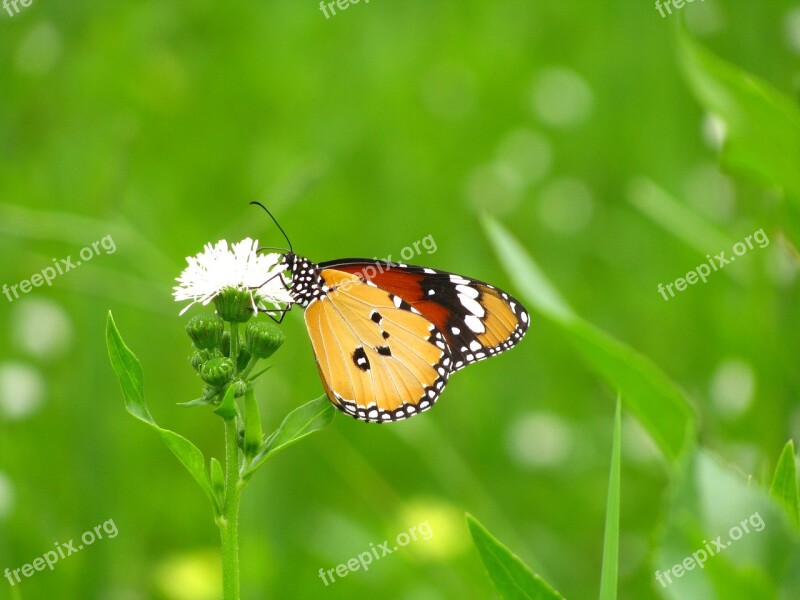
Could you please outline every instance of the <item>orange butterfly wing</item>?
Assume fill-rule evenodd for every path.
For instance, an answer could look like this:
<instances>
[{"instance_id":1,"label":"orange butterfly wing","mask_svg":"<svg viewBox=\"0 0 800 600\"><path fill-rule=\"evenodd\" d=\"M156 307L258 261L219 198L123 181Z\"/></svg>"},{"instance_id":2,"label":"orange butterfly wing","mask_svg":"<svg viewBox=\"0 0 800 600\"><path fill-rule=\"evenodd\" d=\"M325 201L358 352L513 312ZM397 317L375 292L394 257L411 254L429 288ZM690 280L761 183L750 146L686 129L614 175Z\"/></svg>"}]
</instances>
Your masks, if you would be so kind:
<instances>
[{"instance_id":1,"label":"orange butterfly wing","mask_svg":"<svg viewBox=\"0 0 800 600\"><path fill-rule=\"evenodd\" d=\"M423 315L399 297L351 274L331 269L322 269L319 274L327 288L327 293L309 304L304 315L321 378L328 396L335 406L347 414L364 421L383 422L406 419L430 408L444 389L451 370L452 362L450 351L441 332Z\"/></svg>"},{"instance_id":2,"label":"orange butterfly wing","mask_svg":"<svg viewBox=\"0 0 800 600\"><path fill-rule=\"evenodd\" d=\"M460 275L424 267L355 258L338 260L321 263L321 267L350 273L379 287L383 290L400 297L427 318L442 332L451 351L453 370L459 370L470 364L491 357L511 348L523 338L529 326L529 314L521 303L509 294L487 283Z\"/></svg>"}]
</instances>

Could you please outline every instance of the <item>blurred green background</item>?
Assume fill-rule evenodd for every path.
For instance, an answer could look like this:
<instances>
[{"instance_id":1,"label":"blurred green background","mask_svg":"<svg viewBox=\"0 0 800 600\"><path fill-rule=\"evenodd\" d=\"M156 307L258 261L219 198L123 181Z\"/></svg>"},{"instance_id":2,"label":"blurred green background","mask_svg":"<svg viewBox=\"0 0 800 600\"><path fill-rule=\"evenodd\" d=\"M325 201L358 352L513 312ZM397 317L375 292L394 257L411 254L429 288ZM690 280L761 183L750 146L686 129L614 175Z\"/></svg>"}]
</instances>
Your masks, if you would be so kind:
<instances>
[{"instance_id":1,"label":"blurred green background","mask_svg":"<svg viewBox=\"0 0 800 600\"><path fill-rule=\"evenodd\" d=\"M431 234L438 250L409 261L470 275L513 290L477 219L486 210L508 226L580 314L649 357L690 395L700 418L700 442L739 472L767 482L782 445L800 434L797 260L782 235L798 228L798 212L756 183L723 175L715 163L721 130L693 98L676 64L674 32L678 14L663 19L650 2L524 1L360 2L326 19L315 2L34 2L13 16L0 11L0 279L10 286L110 234L117 247L12 302L0 295L0 566L14 569L111 518L119 537L99 542L18 586L22 599L211 600L219 597L218 538L206 499L156 435L127 415L102 339L108 309L145 369L145 395L158 422L191 438L208 455L222 455L222 422L208 411L175 406L198 396L201 386L188 361L192 351L170 289L185 263L208 242L256 237L264 244L282 245L278 232L249 201L261 200L275 212L299 253L317 261L349 256L385 257ZM568 598L594 597L598 588L615 392L587 368L558 330L534 312L531 331L518 350L458 373L433 411L409 422L375 427L338 415L332 427L279 455L257 474L244 496L242 511L242 598L389 598L421 600L497 597L469 538L462 514L468 511ZM715 52L797 99L800 88L800 4L781 0L708 2L681 9L690 33ZM671 489L670 468L636 420L624 417L619 598L659 598L655 556ZM634 198L643 185L656 185L735 242L763 227L772 242L666 303L656 290L706 259L638 209ZM288 340L258 389L266 430L322 391L300 310L284 321ZM318 574L426 520L434 535L326 587ZM0 598L12 590L2 579Z\"/></svg>"}]
</instances>

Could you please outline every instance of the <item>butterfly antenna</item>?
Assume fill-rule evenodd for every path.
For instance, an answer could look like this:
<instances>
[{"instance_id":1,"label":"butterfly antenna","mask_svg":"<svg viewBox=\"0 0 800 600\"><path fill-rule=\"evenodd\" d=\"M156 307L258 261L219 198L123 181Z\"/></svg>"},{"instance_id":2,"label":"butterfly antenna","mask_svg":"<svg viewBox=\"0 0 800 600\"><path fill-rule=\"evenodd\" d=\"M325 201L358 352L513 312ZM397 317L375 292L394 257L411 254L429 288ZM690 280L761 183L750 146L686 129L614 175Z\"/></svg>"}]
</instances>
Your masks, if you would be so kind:
<instances>
[{"instance_id":1,"label":"butterfly antenna","mask_svg":"<svg viewBox=\"0 0 800 600\"><path fill-rule=\"evenodd\" d=\"M272 213L262 204L256 201L249 202L249 204L258 206L264 210L275 224L278 228L286 240L289 246L289 251L293 253L293 249L292 244L286 233Z\"/></svg>"}]
</instances>

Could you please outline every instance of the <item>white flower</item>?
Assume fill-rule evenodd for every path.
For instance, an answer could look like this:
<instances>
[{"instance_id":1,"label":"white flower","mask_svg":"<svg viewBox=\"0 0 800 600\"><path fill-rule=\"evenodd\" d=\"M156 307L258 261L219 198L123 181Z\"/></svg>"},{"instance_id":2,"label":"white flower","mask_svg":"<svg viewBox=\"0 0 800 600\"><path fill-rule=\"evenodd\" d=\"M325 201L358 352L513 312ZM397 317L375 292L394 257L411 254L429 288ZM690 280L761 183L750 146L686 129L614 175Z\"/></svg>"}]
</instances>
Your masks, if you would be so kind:
<instances>
[{"instance_id":1,"label":"white flower","mask_svg":"<svg viewBox=\"0 0 800 600\"><path fill-rule=\"evenodd\" d=\"M234 288L240 290L250 291L254 313L259 308L267 308L266 303L272 304L275 309L292 302L292 298L278 275L286 269L279 253L257 254L258 241L247 238L229 248L227 240L221 240L214 245L206 244L203 252L193 257L187 257L188 265L177 279L179 285L174 287L173 295L176 301L192 301L179 313L183 315L195 302L207 305L225 289Z\"/></svg>"}]
</instances>

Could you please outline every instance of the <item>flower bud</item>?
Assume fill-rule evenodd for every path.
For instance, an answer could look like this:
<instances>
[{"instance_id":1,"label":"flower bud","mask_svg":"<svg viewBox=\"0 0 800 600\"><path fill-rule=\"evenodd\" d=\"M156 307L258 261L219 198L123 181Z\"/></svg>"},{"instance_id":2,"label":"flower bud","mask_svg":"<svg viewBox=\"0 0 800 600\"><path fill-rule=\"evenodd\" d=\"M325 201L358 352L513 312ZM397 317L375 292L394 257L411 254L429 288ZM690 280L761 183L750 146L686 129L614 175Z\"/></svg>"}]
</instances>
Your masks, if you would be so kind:
<instances>
[{"instance_id":1,"label":"flower bud","mask_svg":"<svg viewBox=\"0 0 800 600\"><path fill-rule=\"evenodd\" d=\"M244 336L239 336L239 352L237 360L237 369L240 371L245 369L249 362L252 354L246 348ZM226 331L223 335L221 346L222 354L227 357L230 357L230 333Z\"/></svg>"},{"instance_id":2,"label":"flower bud","mask_svg":"<svg viewBox=\"0 0 800 600\"><path fill-rule=\"evenodd\" d=\"M221 387L230 381L233 374L233 362L228 358L212 358L203 364L200 371L201 377L206 383L216 387Z\"/></svg>"},{"instance_id":3,"label":"flower bud","mask_svg":"<svg viewBox=\"0 0 800 600\"><path fill-rule=\"evenodd\" d=\"M246 382L241 380L237 378L233 383L236 398L244 396L247 390L248 386Z\"/></svg>"},{"instance_id":4,"label":"flower bud","mask_svg":"<svg viewBox=\"0 0 800 600\"><path fill-rule=\"evenodd\" d=\"M230 355L230 334L227 330L223 334L221 344L221 350L224 356L229 357Z\"/></svg>"},{"instance_id":5,"label":"flower bud","mask_svg":"<svg viewBox=\"0 0 800 600\"><path fill-rule=\"evenodd\" d=\"M243 371L247 366L251 358L251 354L247 348L243 345L240 345L239 353L237 361L237 371Z\"/></svg>"},{"instance_id":6,"label":"flower bud","mask_svg":"<svg viewBox=\"0 0 800 600\"><path fill-rule=\"evenodd\" d=\"M217 311L219 315L224 321L233 322L239 322L243 323L248 321L253 317L255 313L253 309L253 299L250 291L233 288L227 288L217 295L214 300Z\"/></svg>"},{"instance_id":7,"label":"flower bud","mask_svg":"<svg viewBox=\"0 0 800 600\"><path fill-rule=\"evenodd\" d=\"M197 371L201 370L204 363L213 358L221 358L223 355L219 348L210 349L206 349L195 352L191 360L191 364Z\"/></svg>"},{"instance_id":8,"label":"flower bud","mask_svg":"<svg viewBox=\"0 0 800 600\"><path fill-rule=\"evenodd\" d=\"M218 348L221 344L224 327L223 320L216 313L203 313L191 318L186 327L187 334L190 336L196 348L200 350Z\"/></svg>"},{"instance_id":9,"label":"flower bud","mask_svg":"<svg viewBox=\"0 0 800 600\"><path fill-rule=\"evenodd\" d=\"M270 321L254 321L248 324L246 331L246 340L245 347L252 355L258 358L267 358L273 354L282 345L285 340L285 336L281 329L274 323Z\"/></svg>"}]
</instances>

